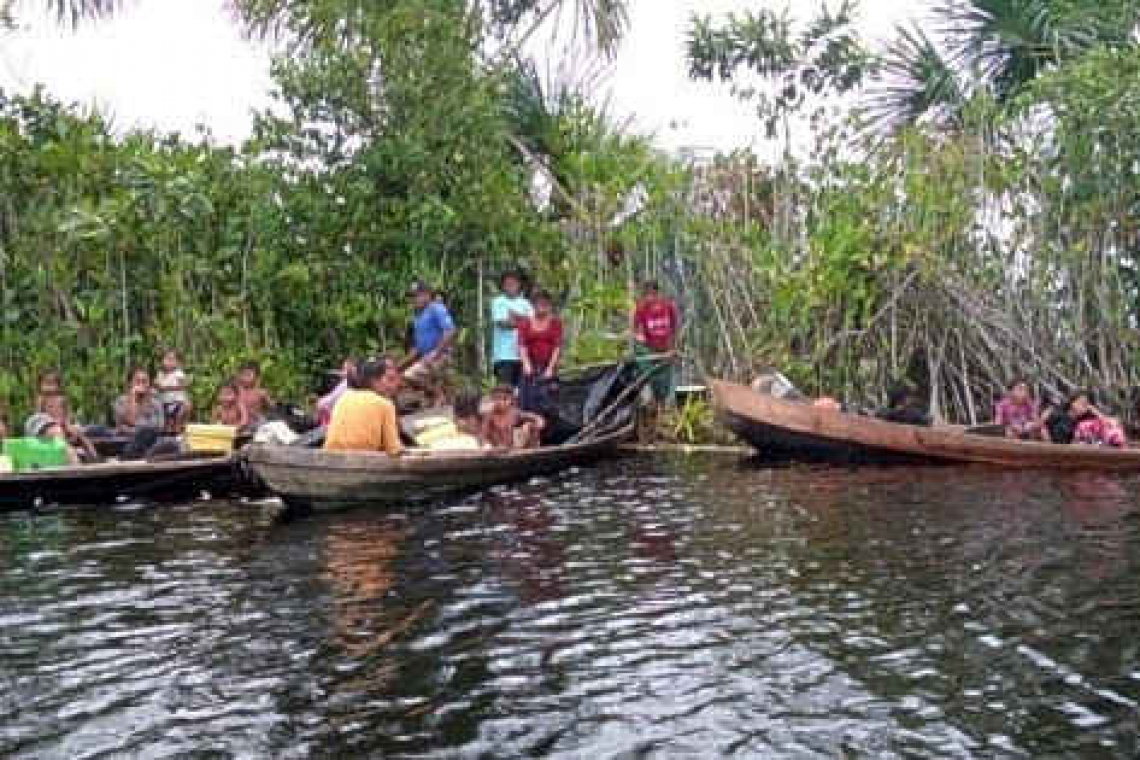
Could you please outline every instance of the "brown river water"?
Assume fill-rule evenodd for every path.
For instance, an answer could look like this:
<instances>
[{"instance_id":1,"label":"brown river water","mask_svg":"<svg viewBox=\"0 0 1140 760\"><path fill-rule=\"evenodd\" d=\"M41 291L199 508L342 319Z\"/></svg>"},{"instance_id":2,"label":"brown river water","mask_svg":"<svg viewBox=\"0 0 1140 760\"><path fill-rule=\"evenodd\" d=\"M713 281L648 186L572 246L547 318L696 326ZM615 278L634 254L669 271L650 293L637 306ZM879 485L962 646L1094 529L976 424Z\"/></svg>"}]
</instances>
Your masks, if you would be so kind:
<instances>
[{"instance_id":1,"label":"brown river water","mask_svg":"<svg viewBox=\"0 0 1140 760\"><path fill-rule=\"evenodd\" d=\"M169 506L127 505L0 514L0 756L17 758L610 757L913 758L1135 758L1140 750L1140 477L948 468L887 469L765 468L728 457L635 457L395 514L365 508L284 522L271 504L215 501Z\"/></svg>"}]
</instances>

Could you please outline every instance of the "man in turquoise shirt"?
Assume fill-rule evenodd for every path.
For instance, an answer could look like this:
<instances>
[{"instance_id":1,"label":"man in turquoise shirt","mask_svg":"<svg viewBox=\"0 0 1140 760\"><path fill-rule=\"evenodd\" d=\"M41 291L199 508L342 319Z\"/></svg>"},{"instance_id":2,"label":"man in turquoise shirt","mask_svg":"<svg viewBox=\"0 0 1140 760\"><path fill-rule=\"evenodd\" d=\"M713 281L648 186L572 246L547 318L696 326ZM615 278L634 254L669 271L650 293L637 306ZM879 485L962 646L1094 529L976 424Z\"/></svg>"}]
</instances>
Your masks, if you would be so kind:
<instances>
[{"instance_id":1,"label":"man in turquoise shirt","mask_svg":"<svg viewBox=\"0 0 1140 760\"><path fill-rule=\"evenodd\" d=\"M493 299L491 305L492 337L492 371L498 381L518 388L522 378L522 362L519 354L517 320L528 319L533 316L533 309L529 301L521 294L522 286L521 278L516 271L507 271L501 278L502 293Z\"/></svg>"}]
</instances>

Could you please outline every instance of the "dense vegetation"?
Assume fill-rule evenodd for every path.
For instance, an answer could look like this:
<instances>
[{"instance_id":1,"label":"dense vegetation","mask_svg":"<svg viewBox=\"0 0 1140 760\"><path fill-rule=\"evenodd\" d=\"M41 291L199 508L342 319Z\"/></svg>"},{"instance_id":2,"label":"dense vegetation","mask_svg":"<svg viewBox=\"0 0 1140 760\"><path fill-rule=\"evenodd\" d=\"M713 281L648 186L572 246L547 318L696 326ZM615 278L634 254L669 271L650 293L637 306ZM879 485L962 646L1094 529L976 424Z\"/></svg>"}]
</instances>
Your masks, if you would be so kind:
<instances>
[{"instance_id":1,"label":"dense vegetation","mask_svg":"<svg viewBox=\"0 0 1140 760\"><path fill-rule=\"evenodd\" d=\"M119 136L101 115L63 106L41 92L28 97L0 97L0 351L0 400L21 414L29 405L37 372L62 366L84 417L100 418L132 363L152 363L162 347L182 349L200 405L240 361L252 357L263 362L270 387L298 399L313 386L313 377L348 353L402 350L410 308L404 293L415 279L440 286L464 326L462 362L474 373L481 367L484 309L498 271L520 261L547 286L576 303L573 325L624 324L623 281L616 294L600 294L575 256L583 249L564 234L565 203L582 209L610 202L593 184L618 183L626 165L650 157L646 142L615 133L574 95L537 92L538 79L516 60L489 64L486 51L511 35L505 24L530 23L534 3L499 3L485 20L481 9L442 0L438 2L326 3L322 9L353 14L349 25L315 12L319 4L287 4L268 16L268 3L248 2L239 7L252 27L276 22L290 41L274 65L278 106L257 118L253 136L238 151L146 132ZM557 209L541 214L531 199L532 168L539 159L559 182ZM585 361L605 355L611 347L597 340L574 341ZM589 197L574 198L576 185L589 185Z\"/></svg>"},{"instance_id":2,"label":"dense vegetation","mask_svg":"<svg viewBox=\"0 0 1140 760\"><path fill-rule=\"evenodd\" d=\"M1072 0L976 0L942 5L939 35L903 28L885 53L873 52L852 29L856 6L844 2L801 28L769 10L728 20L696 19L688 48L694 77L732 79L741 96L756 100L761 125L789 146L776 166L744 153L699 160L661 155L644 139L624 134L574 85L550 85L516 51L557 3L247 0L234 5L253 31L290 40L275 66L278 106L258 118L252 138L237 151L154 134L119 135L98 115L63 107L43 94L0 101L0 399L24 410L37 370L62 365L88 418L98 417L128 366L171 344L183 349L200 402L243 357L263 360L271 387L297 398L344 353L400 349L409 312L402 292L416 278L439 284L464 325L462 360L474 372L482 367L485 302L502 267L520 261L566 305L573 363L623 354L631 281L651 273L680 297L686 317L685 358L690 370L746 377L762 366L782 366L806 387L874 404L889 381L903 376L928 389L937 409L959 420L984 416L995 391L1012 375L1030 374L1052 391L1093 384L1121 409L1135 405L1140 311L1140 177L1140 63L1133 3ZM621 2L571 3L603 50L621 34ZM551 187L549 203L535 203L534 177ZM833 94L846 94L841 108L817 113Z\"/></svg>"},{"instance_id":3,"label":"dense vegetation","mask_svg":"<svg viewBox=\"0 0 1140 760\"><path fill-rule=\"evenodd\" d=\"M788 160L775 170L776 219L766 246L752 247L751 260L774 251L775 265L763 260L750 303L765 304L774 358L815 388L842 389L848 396L863 396L892 378L906 377L929 391L933 408L961 420L987 416L993 395L1012 377L1027 375L1055 394L1088 385L1101 390L1107 404L1134 416L1138 383L1136 329L1140 320L1137 211L1140 113L1132 106L1140 89L1139 5L1127 0L958 0L933 3L933 35L918 27L900 29L884 54L870 51L852 30L855 4L845 1L799 29L786 17L768 10L722 20L697 19L690 34L689 55L694 77L730 79L742 97L751 98L773 132L793 116L823 124L818 94L847 94L852 105L839 113L839 130L814 129L810 161Z\"/></svg>"}]
</instances>

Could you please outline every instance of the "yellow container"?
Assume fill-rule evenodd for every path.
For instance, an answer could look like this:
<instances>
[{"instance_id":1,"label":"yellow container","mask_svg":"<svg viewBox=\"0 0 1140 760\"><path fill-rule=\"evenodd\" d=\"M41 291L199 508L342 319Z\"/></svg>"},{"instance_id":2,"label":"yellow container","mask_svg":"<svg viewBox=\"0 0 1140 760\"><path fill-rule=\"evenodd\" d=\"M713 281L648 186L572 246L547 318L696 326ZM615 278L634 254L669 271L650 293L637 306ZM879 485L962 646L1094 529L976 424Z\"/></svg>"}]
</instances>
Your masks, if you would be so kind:
<instances>
[{"instance_id":1,"label":"yellow container","mask_svg":"<svg viewBox=\"0 0 1140 760\"><path fill-rule=\"evenodd\" d=\"M234 442L237 432L237 427L224 425L201 425L191 424L186 426L185 433L185 440L189 450L197 452L231 452L234 447Z\"/></svg>"}]
</instances>

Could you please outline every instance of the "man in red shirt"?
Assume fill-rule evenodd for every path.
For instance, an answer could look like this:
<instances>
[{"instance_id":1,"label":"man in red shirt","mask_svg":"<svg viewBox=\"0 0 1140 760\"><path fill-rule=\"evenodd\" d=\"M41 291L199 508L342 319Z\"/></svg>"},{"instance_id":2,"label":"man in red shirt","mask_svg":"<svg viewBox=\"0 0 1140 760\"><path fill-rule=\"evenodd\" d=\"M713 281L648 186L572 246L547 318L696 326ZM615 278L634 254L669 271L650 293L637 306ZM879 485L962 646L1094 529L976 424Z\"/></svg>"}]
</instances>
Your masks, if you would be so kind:
<instances>
[{"instance_id":1,"label":"man in red shirt","mask_svg":"<svg viewBox=\"0 0 1140 760\"><path fill-rule=\"evenodd\" d=\"M642 296L636 304L632 317L632 326L635 344L635 355L651 358L659 364L651 381L655 398L660 402L671 403L675 394L675 367L676 345L681 326L679 310L673 300L661 294L656 282L648 281L643 284ZM652 366L647 360L642 366L647 370Z\"/></svg>"}]
</instances>

